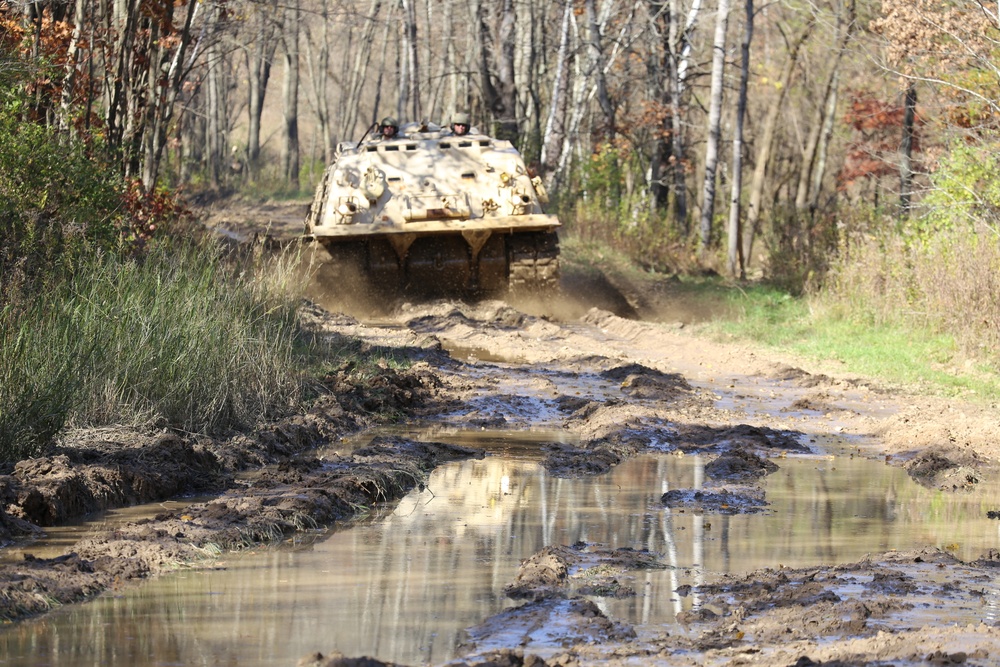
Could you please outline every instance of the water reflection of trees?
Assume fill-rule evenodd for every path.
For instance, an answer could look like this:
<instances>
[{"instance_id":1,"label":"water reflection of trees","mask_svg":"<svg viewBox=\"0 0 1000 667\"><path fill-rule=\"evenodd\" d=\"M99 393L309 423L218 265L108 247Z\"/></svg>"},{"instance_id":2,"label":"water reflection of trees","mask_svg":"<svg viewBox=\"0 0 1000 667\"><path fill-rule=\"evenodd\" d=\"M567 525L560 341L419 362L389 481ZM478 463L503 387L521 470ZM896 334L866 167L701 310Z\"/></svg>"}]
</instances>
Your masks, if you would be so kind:
<instances>
[{"instance_id":1,"label":"water reflection of trees","mask_svg":"<svg viewBox=\"0 0 1000 667\"><path fill-rule=\"evenodd\" d=\"M861 459L787 459L766 481L768 514L721 516L661 507L659 497L669 489L696 488L704 483L701 458L661 455L631 459L606 476L577 480L554 478L536 463L495 458L447 465L433 474L425 491L411 494L382 518L297 549L270 549L256 556L229 560L226 571L188 572L161 579L121 597L112 597L0 631L0 649L10 664L137 665L171 662L186 664L293 664L301 655L317 650L371 655L404 663L442 662L450 658L463 630L513 603L502 596L502 588L514 578L519 562L546 545L583 543L646 549L660 553L670 569L636 573L636 598L600 601L602 608L620 620L649 625L671 624L676 614L697 603L696 594L682 597L675 592L683 584L694 585L721 572L741 572L781 564L791 567L856 560L868 553L897 548L958 543L970 559L997 542L997 526L984 517L988 496L942 494L917 487L900 470Z\"/></svg>"}]
</instances>

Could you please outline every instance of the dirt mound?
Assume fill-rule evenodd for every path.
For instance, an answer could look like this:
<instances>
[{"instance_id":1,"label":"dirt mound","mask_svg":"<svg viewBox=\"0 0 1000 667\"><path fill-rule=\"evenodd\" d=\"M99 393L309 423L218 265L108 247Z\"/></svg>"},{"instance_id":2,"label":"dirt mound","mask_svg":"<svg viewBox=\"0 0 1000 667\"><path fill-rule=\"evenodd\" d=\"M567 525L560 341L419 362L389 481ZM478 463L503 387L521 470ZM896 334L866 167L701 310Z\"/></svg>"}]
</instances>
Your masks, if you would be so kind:
<instances>
[{"instance_id":1,"label":"dirt mound","mask_svg":"<svg viewBox=\"0 0 1000 667\"><path fill-rule=\"evenodd\" d=\"M633 363L612 368L601 373L601 377L619 381L622 392L632 397L640 399L669 400L692 393L692 388L685 378L679 374L669 374L638 364Z\"/></svg>"},{"instance_id":2,"label":"dirt mound","mask_svg":"<svg viewBox=\"0 0 1000 667\"><path fill-rule=\"evenodd\" d=\"M753 451L771 454L786 452L808 453L810 448L799 441L805 437L801 432L742 424L718 427L705 424L681 424L673 431L669 439L671 444L686 453L717 451Z\"/></svg>"},{"instance_id":3,"label":"dirt mound","mask_svg":"<svg viewBox=\"0 0 1000 667\"><path fill-rule=\"evenodd\" d=\"M705 475L714 480L728 480L732 481L747 480L756 480L778 470L778 466L772 462L744 449L733 448L717 457L705 466Z\"/></svg>"},{"instance_id":4,"label":"dirt mound","mask_svg":"<svg viewBox=\"0 0 1000 667\"><path fill-rule=\"evenodd\" d=\"M572 596L610 597L627 597L636 595L635 589L629 585L634 579L634 571L665 568L658 554L626 548L611 549L579 543L571 547L563 545L545 547L522 562L514 581L504 587L504 593L512 599L538 601L550 598L564 598Z\"/></svg>"},{"instance_id":5,"label":"dirt mound","mask_svg":"<svg viewBox=\"0 0 1000 667\"><path fill-rule=\"evenodd\" d=\"M636 634L630 626L610 620L593 601L577 598L566 599L547 598L504 611L468 629L467 639L460 648L465 652L475 654L504 647L518 646L525 650L554 645L571 646L577 644L606 644L633 640ZM549 664L568 664L564 661L550 661Z\"/></svg>"},{"instance_id":6,"label":"dirt mound","mask_svg":"<svg viewBox=\"0 0 1000 667\"><path fill-rule=\"evenodd\" d=\"M764 499L764 493L758 489L743 488L738 490L723 490L713 491L689 489L673 489L663 494L660 499L664 506L675 509L679 508L692 511L697 514L722 514L727 515L757 513L765 511L768 504Z\"/></svg>"},{"instance_id":7,"label":"dirt mound","mask_svg":"<svg viewBox=\"0 0 1000 667\"><path fill-rule=\"evenodd\" d=\"M11 476L0 478L6 514L42 526L51 526L79 516L110 508L122 507L185 494L193 495L224 487L227 478L221 460L198 442L184 440L176 434L166 433L151 435L138 434L121 429L115 432L104 431L112 439L97 443L92 440L64 443L58 450L60 454L17 462Z\"/></svg>"}]
</instances>

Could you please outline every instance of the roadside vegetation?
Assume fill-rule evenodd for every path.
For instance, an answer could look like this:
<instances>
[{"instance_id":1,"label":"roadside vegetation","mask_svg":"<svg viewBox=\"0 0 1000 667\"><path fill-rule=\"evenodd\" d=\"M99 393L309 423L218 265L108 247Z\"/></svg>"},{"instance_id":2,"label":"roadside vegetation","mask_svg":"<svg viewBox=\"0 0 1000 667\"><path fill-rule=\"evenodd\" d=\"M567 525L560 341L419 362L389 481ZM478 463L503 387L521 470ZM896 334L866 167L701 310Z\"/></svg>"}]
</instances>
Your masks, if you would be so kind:
<instances>
[{"instance_id":1,"label":"roadside vegetation","mask_svg":"<svg viewBox=\"0 0 1000 667\"><path fill-rule=\"evenodd\" d=\"M696 315L689 328L699 335L750 341L821 362L831 362L831 370L871 377L878 381L922 392L985 402L1000 401L1000 344L996 342L995 288L990 287L1000 266L1000 248L968 230L935 235L935 244L905 244L895 239L860 234L847 249L849 257L832 256L833 260L813 285L766 278L738 282L711 272L650 266L607 237L597 242L589 232L579 233L572 225L563 237L562 250L570 261L621 274L633 285L646 285L672 277L667 288L672 298L684 304L684 313ZM687 261L696 268L692 255L678 254L673 260L678 267ZM959 257L941 257L944 248L963 254ZM659 316L666 322L673 318L667 311Z\"/></svg>"},{"instance_id":2,"label":"roadside vegetation","mask_svg":"<svg viewBox=\"0 0 1000 667\"><path fill-rule=\"evenodd\" d=\"M301 328L296 317L303 285L294 249L275 257L259 253L237 258L212 243L198 242L199 235L179 197L165 190L146 191L113 168L96 136L71 141L39 123L24 122L27 112L17 86L9 82L0 92L0 332L0 462L9 463L44 452L66 427L127 425L139 428L168 427L196 433L223 433L289 414L321 389L315 379L348 365L362 384L387 362L346 343L321 340Z\"/></svg>"},{"instance_id":3,"label":"roadside vegetation","mask_svg":"<svg viewBox=\"0 0 1000 667\"><path fill-rule=\"evenodd\" d=\"M206 431L239 428L294 408L311 392L309 376L361 354L356 350L327 351L297 326L294 313L300 291L287 267L292 258L238 264L195 240L178 191L244 192L281 198L307 197L338 141L356 138L389 107L436 120L467 109L482 130L512 140L544 178L572 246L598 263L615 254L641 271L676 276L674 285L726 315L710 329L842 363L846 369L938 391L993 398L1000 359L1000 187L997 180L1000 128L993 59L997 21L983 3L814 3L786 0L770 5L744 58L713 62L754 19L751 3L727 14L682 1L676 11L648 13L651 6L611 1L583 21L570 3L528 3L462 13L423 27L408 16L407 44L414 58L380 70L377 90L364 86L372 54L394 52L398 17L381 14L376 2L369 17L323 12L317 3L294 3L277 23L260 5L175 2L148 13L139 2L119 12L99 3L0 3L0 398L0 460L40 452L64 426L118 423ZM282 95L283 125L261 129L272 64L281 61L290 87ZM512 53L521 42L533 49L524 71L500 67L487 43ZM750 122L739 160L725 153L734 119L743 107ZM468 38L468 63L414 54ZM309 96L310 108L313 137L299 136L299 98ZM713 172L718 163L745 164L746 174ZM346 64L339 78L320 64L330 58ZM469 70L502 86L472 87ZM569 67L576 52L597 60ZM720 83L707 98L709 74ZM519 109L514 120L495 109Z\"/></svg>"}]
</instances>

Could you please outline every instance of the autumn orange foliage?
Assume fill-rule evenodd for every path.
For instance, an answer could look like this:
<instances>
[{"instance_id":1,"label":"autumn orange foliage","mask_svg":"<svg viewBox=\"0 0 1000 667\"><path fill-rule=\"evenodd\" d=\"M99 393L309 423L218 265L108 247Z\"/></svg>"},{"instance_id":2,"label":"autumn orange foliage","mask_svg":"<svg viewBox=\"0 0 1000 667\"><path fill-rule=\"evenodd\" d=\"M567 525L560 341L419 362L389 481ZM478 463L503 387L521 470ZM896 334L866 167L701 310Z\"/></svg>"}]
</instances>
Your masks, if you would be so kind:
<instances>
[{"instance_id":1,"label":"autumn orange foliage","mask_svg":"<svg viewBox=\"0 0 1000 667\"><path fill-rule=\"evenodd\" d=\"M901 104L894 104L878 99L868 92L854 91L843 121L855 129L855 138L849 146L844 164L837 177L839 189L845 190L861 178L871 179L899 173L898 154L905 110ZM915 155L922 151L919 128L926 122L918 112L914 120L915 130L912 150Z\"/></svg>"}]
</instances>

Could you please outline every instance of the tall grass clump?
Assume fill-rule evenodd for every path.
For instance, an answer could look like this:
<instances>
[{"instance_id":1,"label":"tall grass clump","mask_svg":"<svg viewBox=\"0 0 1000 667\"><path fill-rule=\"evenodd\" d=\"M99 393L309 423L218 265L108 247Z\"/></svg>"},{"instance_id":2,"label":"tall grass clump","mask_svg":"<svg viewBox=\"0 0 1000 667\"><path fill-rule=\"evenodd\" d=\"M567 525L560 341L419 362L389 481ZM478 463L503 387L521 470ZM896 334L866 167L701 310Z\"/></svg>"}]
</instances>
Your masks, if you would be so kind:
<instances>
[{"instance_id":1,"label":"tall grass clump","mask_svg":"<svg viewBox=\"0 0 1000 667\"><path fill-rule=\"evenodd\" d=\"M260 419L288 409L298 394L295 351L296 324L293 303L270 297L249 274L231 274L209 250L186 247L169 251L155 250L143 261L108 258L93 263L70 282L65 311L81 323L84 341L93 341L97 347L79 412L80 421L90 423L164 424L192 431L210 431L249 426Z\"/></svg>"},{"instance_id":2,"label":"tall grass clump","mask_svg":"<svg viewBox=\"0 0 1000 667\"><path fill-rule=\"evenodd\" d=\"M187 245L177 248L157 247L142 259L101 254L79 268L73 277L22 313L17 324L18 336L4 339L0 352L4 376L0 391L0 447L6 460L39 451L61 427L118 424L137 426L166 426L196 432L217 432L250 426L265 418L281 415L295 406L301 395L301 360L294 300L250 273L230 270L211 249Z\"/></svg>"},{"instance_id":3,"label":"tall grass clump","mask_svg":"<svg viewBox=\"0 0 1000 667\"><path fill-rule=\"evenodd\" d=\"M114 424L169 427L198 432L216 432L245 427L290 409L301 397L301 335L294 316L298 297L288 271L260 263L229 262L214 249L182 241L185 210L172 193L158 189L148 190L124 177L114 157L105 150L99 133L71 137L33 119L31 101L23 96L25 72L3 68L12 61L0 50L0 100L0 463L42 453L66 427Z\"/></svg>"},{"instance_id":4,"label":"tall grass clump","mask_svg":"<svg viewBox=\"0 0 1000 667\"><path fill-rule=\"evenodd\" d=\"M9 306L0 311L0 394L0 461L14 461L40 453L64 427L79 398L83 377L92 355L92 346L80 339L78 325L73 320L46 309L48 303L38 302L27 310L17 313ZM54 352L53 347L62 349Z\"/></svg>"},{"instance_id":5,"label":"tall grass clump","mask_svg":"<svg viewBox=\"0 0 1000 667\"><path fill-rule=\"evenodd\" d=\"M848 239L830 275L824 299L855 320L907 328L917 328L954 337L964 354L997 365L1000 361L1000 223L1000 158L997 153L1000 141L983 145L955 147L932 176L933 187L912 219L896 225L891 224L873 227Z\"/></svg>"}]
</instances>

